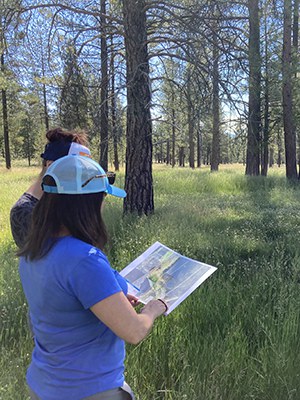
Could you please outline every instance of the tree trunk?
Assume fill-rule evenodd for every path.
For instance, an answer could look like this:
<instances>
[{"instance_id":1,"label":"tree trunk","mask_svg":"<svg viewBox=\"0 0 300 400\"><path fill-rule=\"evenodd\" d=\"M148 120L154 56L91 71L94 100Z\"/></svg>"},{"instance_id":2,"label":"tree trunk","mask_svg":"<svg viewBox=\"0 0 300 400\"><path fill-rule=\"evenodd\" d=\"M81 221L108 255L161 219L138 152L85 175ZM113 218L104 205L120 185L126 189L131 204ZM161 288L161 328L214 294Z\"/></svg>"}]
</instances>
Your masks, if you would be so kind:
<instances>
[{"instance_id":1,"label":"tree trunk","mask_svg":"<svg viewBox=\"0 0 300 400\"><path fill-rule=\"evenodd\" d=\"M293 58L294 68L293 66L294 74L294 78L296 81L299 67L299 57L298 53L299 47L299 0L294 0L293 24L293 42L292 40L293 48ZM298 177L300 180L300 136L299 129L300 128L296 127L296 131L295 133L298 138L298 173L299 173Z\"/></svg>"},{"instance_id":2,"label":"tree trunk","mask_svg":"<svg viewBox=\"0 0 300 400\"><path fill-rule=\"evenodd\" d=\"M278 167L281 167L282 161L282 142L280 130L280 127L278 126L276 142L277 142L277 147L278 151L277 152L277 163Z\"/></svg>"},{"instance_id":3,"label":"tree trunk","mask_svg":"<svg viewBox=\"0 0 300 400\"><path fill-rule=\"evenodd\" d=\"M189 144L189 165L191 168L195 168L195 158L194 151L195 153L194 147L195 149L194 140L194 128L193 124L192 115L191 109L189 109L188 114L188 126Z\"/></svg>"},{"instance_id":4,"label":"tree trunk","mask_svg":"<svg viewBox=\"0 0 300 400\"><path fill-rule=\"evenodd\" d=\"M126 136L127 140L126 155L126 165L125 188L127 195L124 201L124 213L136 212L140 215L144 214L148 215L154 212L153 186L152 171L152 126L150 109L151 99L149 72L149 65L147 44L146 17L146 9L144 0L123 0L123 7L127 76L127 125Z\"/></svg>"},{"instance_id":5,"label":"tree trunk","mask_svg":"<svg viewBox=\"0 0 300 400\"><path fill-rule=\"evenodd\" d=\"M185 148L184 147L180 147L179 150L179 166L184 167L185 165L185 153L184 155L185 151L184 153Z\"/></svg>"},{"instance_id":6,"label":"tree trunk","mask_svg":"<svg viewBox=\"0 0 300 400\"><path fill-rule=\"evenodd\" d=\"M171 125L172 129L170 130L172 131L171 136L172 147L171 152L171 162L172 168L174 168L176 161L175 148L176 150L176 123L175 104L175 96L173 91L172 89L171 102Z\"/></svg>"},{"instance_id":7,"label":"tree trunk","mask_svg":"<svg viewBox=\"0 0 300 400\"><path fill-rule=\"evenodd\" d=\"M261 125L260 102L261 78L261 67L260 44L260 34L259 9L258 0L248 0L249 18L249 30L250 28L249 37L249 104L247 148L246 163L246 175L259 175L260 159L260 133Z\"/></svg>"},{"instance_id":8,"label":"tree trunk","mask_svg":"<svg viewBox=\"0 0 300 400\"><path fill-rule=\"evenodd\" d=\"M176 157L175 153L176 143L176 125L175 127L176 121L174 103L174 94L172 94L172 168L174 167L176 162L175 157Z\"/></svg>"},{"instance_id":9,"label":"tree trunk","mask_svg":"<svg viewBox=\"0 0 300 400\"><path fill-rule=\"evenodd\" d=\"M49 117L47 105L47 97L46 86L43 82L43 94L44 112L44 119L46 132L49 131Z\"/></svg>"},{"instance_id":10,"label":"tree trunk","mask_svg":"<svg viewBox=\"0 0 300 400\"><path fill-rule=\"evenodd\" d=\"M195 158L194 131L193 110L192 102L191 95L192 97L191 90L191 76L190 67L188 64L187 69L188 67L187 82L187 107L188 129L189 151L189 166L192 168L196 167L195 166Z\"/></svg>"},{"instance_id":11,"label":"tree trunk","mask_svg":"<svg viewBox=\"0 0 300 400\"><path fill-rule=\"evenodd\" d=\"M31 166L31 146L30 133L28 128L27 137L27 152L28 166Z\"/></svg>"},{"instance_id":12,"label":"tree trunk","mask_svg":"<svg viewBox=\"0 0 300 400\"><path fill-rule=\"evenodd\" d=\"M100 18L101 28L101 80L100 97L101 101L100 110L100 163L104 170L108 170L108 54L107 47L106 24L106 0L100 0L100 4L101 14Z\"/></svg>"},{"instance_id":13,"label":"tree trunk","mask_svg":"<svg viewBox=\"0 0 300 400\"><path fill-rule=\"evenodd\" d=\"M272 166L273 168L274 162L274 149L272 146L270 149L269 164L270 169Z\"/></svg>"},{"instance_id":14,"label":"tree trunk","mask_svg":"<svg viewBox=\"0 0 300 400\"><path fill-rule=\"evenodd\" d=\"M269 159L269 124L270 126L269 110L269 64L268 66L269 60L268 44L267 25L266 15L264 24L265 28L265 85L264 108L264 124L263 131L262 154L262 161L261 176L267 176L268 171Z\"/></svg>"},{"instance_id":15,"label":"tree trunk","mask_svg":"<svg viewBox=\"0 0 300 400\"><path fill-rule=\"evenodd\" d=\"M211 148L209 144L208 144L206 148L206 165L209 165L211 161Z\"/></svg>"},{"instance_id":16,"label":"tree trunk","mask_svg":"<svg viewBox=\"0 0 300 400\"><path fill-rule=\"evenodd\" d=\"M200 126L198 127L197 138L197 167L200 168L201 166L202 148L202 135Z\"/></svg>"},{"instance_id":17,"label":"tree trunk","mask_svg":"<svg viewBox=\"0 0 300 400\"><path fill-rule=\"evenodd\" d=\"M115 76L114 55L113 38L111 35L111 48L112 46L111 53L111 113L112 135L113 139L114 159L113 161L114 165L115 171L119 171L119 165L118 144L117 130L116 111L116 105L115 84Z\"/></svg>"},{"instance_id":18,"label":"tree trunk","mask_svg":"<svg viewBox=\"0 0 300 400\"><path fill-rule=\"evenodd\" d=\"M213 87L213 129L212 142L211 165L211 171L218 171L219 167L220 157L220 115L219 92L219 58L218 39L217 35L218 27L218 22L215 22L213 28L213 83L212 81Z\"/></svg>"},{"instance_id":19,"label":"tree trunk","mask_svg":"<svg viewBox=\"0 0 300 400\"><path fill-rule=\"evenodd\" d=\"M167 139L167 143L166 154L166 164L169 165L170 163L170 139Z\"/></svg>"},{"instance_id":20,"label":"tree trunk","mask_svg":"<svg viewBox=\"0 0 300 400\"><path fill-rule=\"evenodd\" d=\"M284 16L283 51L283 64L282 68L283 82L282 93L283 91L283 114L284 130L285 148L286 170L286 175L288 179L297 179L296 152L296 138L295 127L293 117L292 85L292 47L291 43L292 23L292 4L291 0L284 0Z\"/></svg>"},{"instance_id":21,"label":"tree trunk","mask_svg":"<svg viewBox=\"0 0 300 400\"><path fill-rule=\"evenodd\" d=\"M43 97L44 115L44 119L46 132L49 131L49 116L47 102L47 95L46 86L44 82L42 86ZM45 78L45 71L44 60L44 56L42 53L42 77Z\"/></svg>"},{"instance_id":22,"label":"tree trunk","mask_svg":"<svg viewBox=\"0 0 300 400\"><path fill-rule=\"evenodd\" d=\"M11 168L11 160L10 153L9 138L8 117L7 98L6 91L7 90L3 89L1 90L2 96L2 112L3 122L4 142L5 154L6 168L9 169ZM2 44L1 65L1 70L4 74L5 66L3 50L3 39L1 40Z\"/></svg>"}]
</instances>

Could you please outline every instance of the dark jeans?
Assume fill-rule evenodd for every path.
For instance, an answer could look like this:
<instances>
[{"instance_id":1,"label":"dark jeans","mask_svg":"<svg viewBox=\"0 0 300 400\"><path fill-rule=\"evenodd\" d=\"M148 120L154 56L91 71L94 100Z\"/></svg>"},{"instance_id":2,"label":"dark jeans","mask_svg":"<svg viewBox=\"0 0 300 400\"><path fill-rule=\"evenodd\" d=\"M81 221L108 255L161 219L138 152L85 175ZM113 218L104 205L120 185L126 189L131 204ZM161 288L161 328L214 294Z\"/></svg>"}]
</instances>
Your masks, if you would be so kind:
<instances>
[{"instance_id":1,"label":"dark jeans","mask_svg":"<svg viewBox=\"0 0 300 400\"><path fill-rule=\"evenodd\" d=\"M135 400L133 393L131 391L130 387L125 383L123 388L118 388L99 393L88 397L86 397L81 400ZM29 391L31 400L42 400L32 391L29 387ZM68 400L66 399L60 399L63 400Z\"/></svg>"}]
</instances>

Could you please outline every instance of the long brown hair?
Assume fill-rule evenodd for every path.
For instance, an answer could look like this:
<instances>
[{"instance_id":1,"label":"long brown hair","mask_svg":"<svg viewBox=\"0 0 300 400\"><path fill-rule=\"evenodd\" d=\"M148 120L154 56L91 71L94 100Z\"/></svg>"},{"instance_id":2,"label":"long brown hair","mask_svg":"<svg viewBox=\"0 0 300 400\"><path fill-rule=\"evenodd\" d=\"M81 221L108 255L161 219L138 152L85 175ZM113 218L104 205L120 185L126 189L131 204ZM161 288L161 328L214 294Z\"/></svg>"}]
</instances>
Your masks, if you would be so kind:
<instances>
[{"instance_id":1,"label":"long brown hair","mask_svg":"<svg viewBox=\"0 0 300 400\"><path fill-rule=\"evenodd\" d=\"M85 242L97 247L103 249L107 241L107 231L101 213L101 207L105 194L101 191L100 193L84 194L62 194L44 193L33 212L31 228L27 241L23 248L18 252L18 256L23 256L27 257L31 260L39 259L43 257L48 253L55 243L62 228L66 228L70 233L70 235ZM48 175L46 185L53 184L54 180Z\"/></svg>"}]
</instances>

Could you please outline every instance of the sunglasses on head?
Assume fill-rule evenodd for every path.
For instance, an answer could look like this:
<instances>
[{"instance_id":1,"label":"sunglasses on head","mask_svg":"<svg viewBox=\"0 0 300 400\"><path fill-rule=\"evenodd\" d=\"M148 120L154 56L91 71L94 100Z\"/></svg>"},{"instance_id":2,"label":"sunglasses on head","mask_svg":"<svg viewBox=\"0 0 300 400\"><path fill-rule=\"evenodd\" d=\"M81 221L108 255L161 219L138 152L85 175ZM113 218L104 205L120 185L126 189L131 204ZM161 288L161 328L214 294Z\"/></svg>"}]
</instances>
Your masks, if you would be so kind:
<instances>
[{"instance_id":1,"label":"sunglasses on head","mask_svg":"<svg viewBox=\"0 0 300 400\"><path fill-rule=\"evenodd\" d=\"M107 177L110 185L113 185L115 181L116 176L115 172L113 172L109 171L105 173L107 174L97 175L96 175L90 178L82 184L82 187L85 187L88 183L94 179Z\"/></svg>"}]
</instances>

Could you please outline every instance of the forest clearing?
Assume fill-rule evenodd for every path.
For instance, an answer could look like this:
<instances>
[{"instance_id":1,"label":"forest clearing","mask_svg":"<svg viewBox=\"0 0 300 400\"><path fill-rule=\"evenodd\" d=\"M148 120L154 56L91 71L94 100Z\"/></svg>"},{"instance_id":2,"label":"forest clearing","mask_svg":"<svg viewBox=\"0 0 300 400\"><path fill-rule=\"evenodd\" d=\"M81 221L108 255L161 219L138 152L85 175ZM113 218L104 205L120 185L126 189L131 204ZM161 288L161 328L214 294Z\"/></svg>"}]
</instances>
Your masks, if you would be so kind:
<instances>
[{"instance_id":1,"label":"forest clearing","mask_svg":"<svg viewBox=\"0 0 300 400\"><path fill-rule=\"evenodd\" d=\"M300 365L299 337L300 333L299 313L300 307L300 248L299 244L300 222L299 208L300 187L286 180L283 168L271 168L268 177L245 177L242 165L222 166L217 174L212 174L207 166L197 170L155 164L153 169L156 209L153 215L146 217L127 215L122 218L122 203L109 197L105 205L105 220L109 228L110 242L107 252L111 264L120 270L157 240L185 255L218 267L218 271L177 308L172 314L157 321L151 335L138 346L127 346L126 379L137 393L139 400L251 400L298 400L300 395L299 371ZM2 185L0 207L0 301L1 325L0 398L4 400L26 400L25 372L28 365L33 344L27 326L27 309L18 274L18 262L9 226L9 209L40 170L37 166L29 168L19 163L12 171L0 166ZM124 171L117 178L120 187L124 178Z\"/></svg>"},{"instance_id":2,"label":"forest clearing","mask_svg":"<svg viewBox=\"0 0 300 400\"><path fill-rule=\"evenodd\" d=\"M31 398L67 400L88 399L92 395L114 390L118 399L133 398L121 389L124 379L124 347L126 341L125 378L139 400L300 400L300 213L300 101L299 0L180 0L75 0L3 0L0 5L0 172L1 180L0 203L0 400L30 400L25 375L31 360L32 349L46 360L41 368L33 361L29 369L31 376ZM139 302L128 295L126 281L118 273L156 241L185 256L216 267L217 271L168 316L161 315L169 310L164 298L152 300L136 313L131 309ZM28 246L23 255L20 268L9 220L11 208L26 190L27 222L17 210L15 223ZM42 272L34 266L60 243L66 239L75 244L67 257L65 251ZM66 272L78 266L77 261L59 264L90 245L87 264L94 262L92 270L83 267L79 275ZM35 314L36 346L28 329L28 301L31 310L44 310ZM59 162L77 164L76 175L63 166L60 171L64 184L51 174ZM111 309L102 304L115 295L121 296ZM77 313L66 311L63 296L71 301ZM34 225L30 216L36 204L39 217ZM44 285L49 272L54 274L54 285ZM51 301L46 302L48 286L55 291ZM106 246L106 230L102 220L102 201L103 213L110 240ZM56 319L64 313L75 318L68 327L69 318ZM45 331L55 348L45 346ZM55 277L65 273L65 286ZM122 201L107 195L115 190ZM41 315L54 320L43 325ZM107 297L100 297L100 291L108 289ZM81 301L94 294L94 302ZM111 279L98 278L107 271ZM92 283L82 290L86 278ZM82 362L82 345L87 356Z\"/></svg>"}]
</instances>

